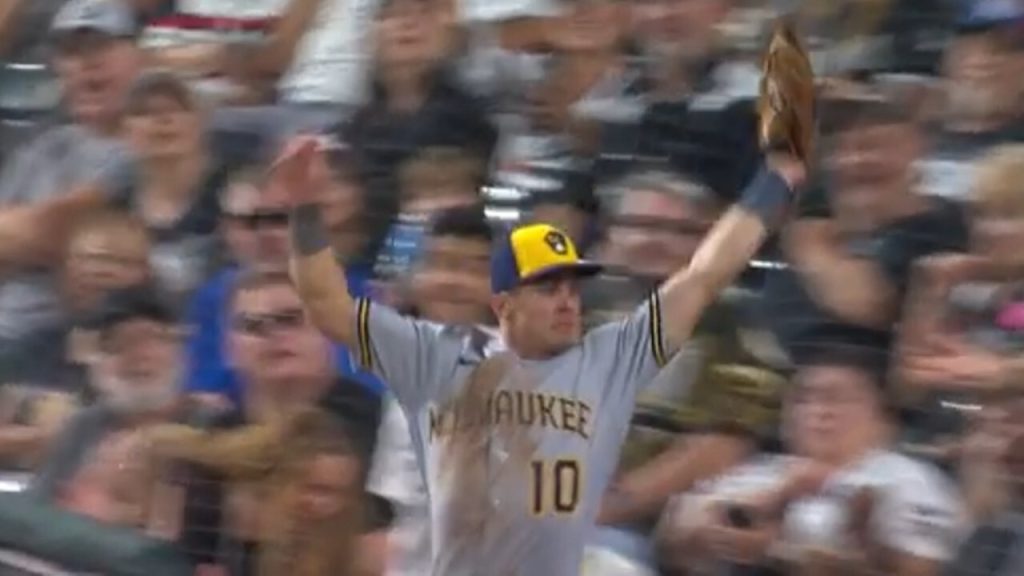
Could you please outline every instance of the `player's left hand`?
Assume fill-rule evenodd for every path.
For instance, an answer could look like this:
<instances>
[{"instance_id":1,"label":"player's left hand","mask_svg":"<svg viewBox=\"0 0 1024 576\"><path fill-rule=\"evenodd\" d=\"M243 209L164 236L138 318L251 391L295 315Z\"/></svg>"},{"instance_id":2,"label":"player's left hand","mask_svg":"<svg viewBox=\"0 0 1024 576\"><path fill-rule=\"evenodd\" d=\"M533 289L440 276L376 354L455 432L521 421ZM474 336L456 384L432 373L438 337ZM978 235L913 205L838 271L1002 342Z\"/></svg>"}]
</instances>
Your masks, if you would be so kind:
<instances>
[{"instance_id":1,"label":"player's left hand","mask_svg":"<svg viewBox=\"0 0 1024 576\"><path fill-rule=\"evenodd\" d=\"M758 102L759 124L759 136L762 148L769 152L779 152L788 154L796 161L806 166L812 157L815 134L815 103L816 89L813 70L808 54L796 33L794 23L789 19L782 19L776 25L762 62L763 71Z\"/></svg>"}]
</instances>

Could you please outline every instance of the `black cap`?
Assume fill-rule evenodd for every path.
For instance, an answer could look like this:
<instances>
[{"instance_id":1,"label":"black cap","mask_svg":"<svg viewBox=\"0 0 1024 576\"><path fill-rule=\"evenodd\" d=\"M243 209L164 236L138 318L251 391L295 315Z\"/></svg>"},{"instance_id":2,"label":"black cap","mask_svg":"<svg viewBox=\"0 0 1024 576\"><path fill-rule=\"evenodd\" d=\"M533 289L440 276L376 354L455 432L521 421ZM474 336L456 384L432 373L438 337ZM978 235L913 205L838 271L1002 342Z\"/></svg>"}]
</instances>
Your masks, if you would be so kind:
<instances>
[{"instance_id":1,"label":"black cap","mask_svg":"<svg viewBox=\"0 0 1024 576\"><path fill-rule=\"evenodd\" d=\"M171 311L158 297L155 289L151 286L138 286L115 291L107 295L97 313L93 318L93 327L102 331L108 331L125 322L138 319L148 320L162 324L173 324L176 320Z\"/></svg>"}]
</instances>

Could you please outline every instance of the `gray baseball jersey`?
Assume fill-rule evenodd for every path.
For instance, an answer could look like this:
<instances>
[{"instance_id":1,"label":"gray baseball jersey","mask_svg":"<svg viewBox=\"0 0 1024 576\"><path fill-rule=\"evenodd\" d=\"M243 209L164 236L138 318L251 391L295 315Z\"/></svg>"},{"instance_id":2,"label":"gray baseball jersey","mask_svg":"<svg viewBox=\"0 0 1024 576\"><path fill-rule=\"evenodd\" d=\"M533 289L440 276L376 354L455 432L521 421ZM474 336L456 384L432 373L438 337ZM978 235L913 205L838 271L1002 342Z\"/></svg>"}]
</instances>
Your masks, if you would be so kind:
<instances>
[{"instance_id":1,"label":"gray baseball jersey","mask_svg":"<svg viewBox=\"0 0 1024 576\"><path fill-rule=\"evenodd\" d=\"M488 352L487 341L478 332L407 318L384 306L359 299L357 306L357 353L361 363L377 372L389 385L408 416L412 438L424 473L430 499L433 565L430 572L436 576L578 576L584 543L617 463L639 389L653 379L665 361L658 296L654 295L625 319L590 330L578 345L554 358L539 362L512 357L505 377L488 398L486 416L493 424L510 425L530 436L528 458L511 458L512 448L497 441L487 446L487 521L482 531L467 535L450 531L449 516L466 494L453 487L451 463L445 459L445 439L469 420L448 407Z\"/></svg>"}]
</instances>

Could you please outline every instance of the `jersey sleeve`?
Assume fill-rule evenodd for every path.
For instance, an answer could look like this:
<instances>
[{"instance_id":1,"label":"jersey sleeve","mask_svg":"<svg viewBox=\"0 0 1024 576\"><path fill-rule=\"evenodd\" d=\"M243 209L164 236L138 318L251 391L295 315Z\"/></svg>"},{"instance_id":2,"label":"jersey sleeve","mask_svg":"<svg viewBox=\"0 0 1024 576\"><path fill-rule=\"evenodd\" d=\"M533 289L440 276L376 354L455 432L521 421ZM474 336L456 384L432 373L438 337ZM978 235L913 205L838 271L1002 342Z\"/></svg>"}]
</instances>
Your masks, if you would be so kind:
<instances>
[{"instance_id":1,"label":"jersey sleeve","mask_svg":"<svg viewBox=\"0 0 1024 576\"><path fill-rule=\"evenodd\" d=\"M409 412L417 412L426 402L441 400L452 385L462 350L462 341L444 333L441 326L402 315L391 308L360 297L356 302L356 345L352 351L360 367L381 377L403 407Z\"/></svg>"},{"instance_id":2,"label":"jersey sleeve","mask_svg":"<svg viewBox=\"0 0 1024 576\"><path fill-rule=\"evenodd\" d=\"M938 472L916 462L917 466L897 482L892 483L887 489L875 520L877 529L882 536L882 540L893 549L905 554L936 561L946 561L952 558L965 534L965 517L962 503L953 486Z\"/></svg>"},{"instance_id":3,"label":"jersey sleeve","mask_svg":"<svg viewBox=\"0 0 1024 576\"><path fill-rule=\"evenodd\" d=\"M599 326L587 334L583 344L598 362L608 367L608 374L603 375L609 394L635 396L638 391L649 385L675 352L666 349L662 331L662 319L659 295L657 290L624 319Z\"/></svg>"}]
</instances>

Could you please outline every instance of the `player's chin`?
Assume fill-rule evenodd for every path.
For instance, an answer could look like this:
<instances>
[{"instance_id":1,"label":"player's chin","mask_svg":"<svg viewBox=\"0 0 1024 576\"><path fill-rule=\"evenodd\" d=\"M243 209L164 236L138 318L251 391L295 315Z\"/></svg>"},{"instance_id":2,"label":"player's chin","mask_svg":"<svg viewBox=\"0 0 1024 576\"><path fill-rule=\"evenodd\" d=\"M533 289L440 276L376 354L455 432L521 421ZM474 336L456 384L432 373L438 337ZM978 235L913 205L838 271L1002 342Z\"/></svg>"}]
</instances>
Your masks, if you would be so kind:
<instances>
[{"instance_id":1,"label":"player's chin","mask_svg":"<svg viewBox=\"0 0 1024 576\"><path fill-rule=\"evenodd\" d=\"M582 330L578 324L553 327L549 335L549 340L553 348L558 349L559 352L563 351L576 345L582 338Z\"/></svg>"}]
</instances>

